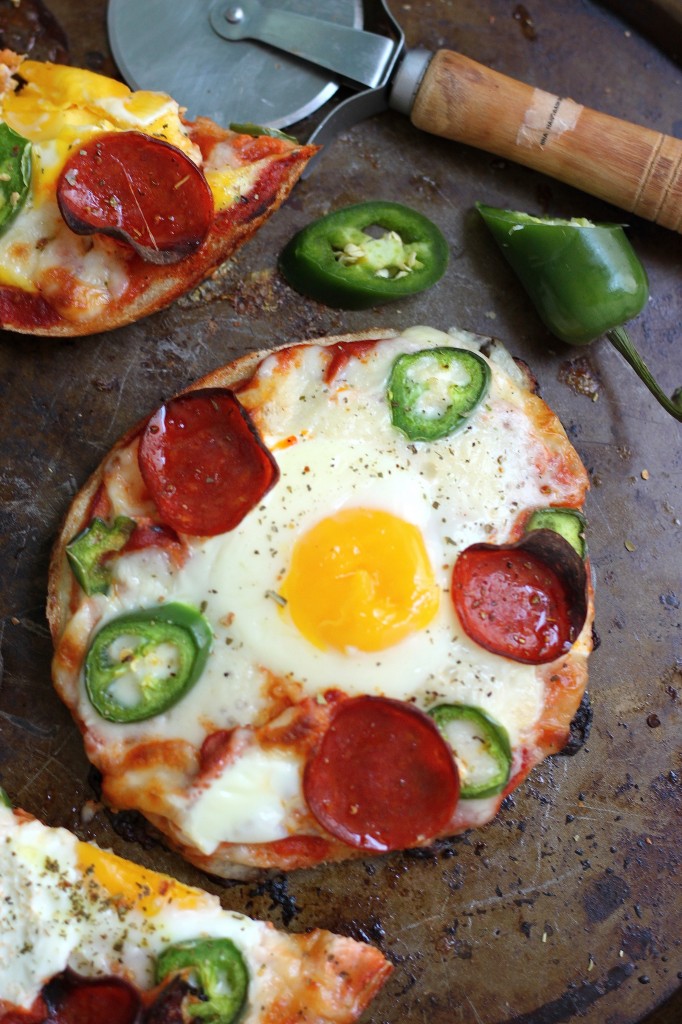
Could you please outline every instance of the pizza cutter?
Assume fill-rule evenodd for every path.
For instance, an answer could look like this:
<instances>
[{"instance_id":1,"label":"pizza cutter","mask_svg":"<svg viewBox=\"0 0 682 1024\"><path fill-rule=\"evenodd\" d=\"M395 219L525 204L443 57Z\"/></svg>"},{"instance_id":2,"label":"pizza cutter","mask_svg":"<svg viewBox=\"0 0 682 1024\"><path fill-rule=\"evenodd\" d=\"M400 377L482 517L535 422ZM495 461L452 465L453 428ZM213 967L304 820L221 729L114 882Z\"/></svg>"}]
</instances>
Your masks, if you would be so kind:
<instances>
[{"instance_id":1,"label":"pizza cutter","mask_svg":"<svg viewBox=\"0 0 682 1024\"><path fill-rule=\"evenodd\" d=\"M276 129L294 124L321 108L341 87L351 92L324 117L308 141L324 145L360 120L390 108L405 113L418 128L525 165L671 229L682 231L682 141L588 108L575 101L516 81L453 51L405 50L403 33L384 0L192 0L170 5L167 0L109 0L108 27L113 55L125 79L134 88L164 89L186 107L190 118L202 114L224 124L250 122Z\"/></svg>"}]
</instances>

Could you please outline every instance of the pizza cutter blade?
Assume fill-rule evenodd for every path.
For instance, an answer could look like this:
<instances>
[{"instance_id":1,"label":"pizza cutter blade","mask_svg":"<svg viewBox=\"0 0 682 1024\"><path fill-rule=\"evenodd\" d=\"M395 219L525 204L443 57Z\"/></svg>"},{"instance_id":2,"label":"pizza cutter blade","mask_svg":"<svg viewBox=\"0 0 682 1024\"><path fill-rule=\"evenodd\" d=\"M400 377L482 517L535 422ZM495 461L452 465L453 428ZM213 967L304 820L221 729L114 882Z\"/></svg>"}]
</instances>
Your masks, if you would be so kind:
<instances>
[{"instance_id":1,"label":"pizza cutter blade","mask_svg":"<svg viewBox=\"0 0 682 1024\"><path fill-rule=\"evenodd\" d=\"M109 0L109 31L114 55L127 82L138 88L164 88L188 108L189 115L205 114L222 123L250 121L273 127L290 126L320 108L342 83L354 91L327 115L308 140L324 144L362 119L392 108L408 115L416 127L448 139L473 146L541 172L671 229L682 232L682 141L590 109L573 100L520 83L453 51L404 50L403 34L384 0L366 0L360 12L354 0L191 0L170 7L165 0Z\"/></svg>"},{"instance_id":2,"label":"pizza cutter blade","mask_svg":"<svg viewBox=\"0 0 682 1024\"><path fill-rule=\"evenodd\" d=\"M311 115L337 92L339 84L334 76L289 52L284 53L272 46L248 41L231 41L220 29L229 29L230 19L243 5L223 0L184 0L181 4L164 0L108 0L107 27L113 56L122 75L133 89L164 90L175 98L192 120L201 114L221 124L250 122L274 128L288 126ZM309 15L347 30L362 28L362 0L278 0L278 7L297 16Z\"/></svg>"}]
</instances>

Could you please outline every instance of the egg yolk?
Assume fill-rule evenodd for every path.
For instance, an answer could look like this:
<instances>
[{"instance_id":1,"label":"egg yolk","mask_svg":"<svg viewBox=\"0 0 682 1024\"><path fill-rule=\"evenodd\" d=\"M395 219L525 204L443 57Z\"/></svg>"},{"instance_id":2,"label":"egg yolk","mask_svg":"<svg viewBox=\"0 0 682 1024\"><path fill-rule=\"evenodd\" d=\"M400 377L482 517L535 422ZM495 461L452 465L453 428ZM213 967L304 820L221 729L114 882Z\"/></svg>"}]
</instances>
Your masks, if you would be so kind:
<instances>
[{"instance_id":1,"label":"egg yolk","mask_svg":"<svg viewBox=\"0 0 682 1024\"><path fill-rule=\"evenodd\" d=\"M1 119L20 134L34 143L33 160L33 201L35 206L52 194L59 173L74 144L83 144L93 135L113 131L137 130L161 138L183 150L190 158L196 156L194 146L181 125L177 103L165 94L141 90L133 92L125 85L100 74L69 66L25 60L19 67L18 74L24 83L20 90L8 93L1 99Z\"/></svg>"},{"instance_id":2,"label":"egg yolk","mask_svg":"<svg viewBox=\"0 0 682 1024\"><path fill-rule=\"evenodd\" d=\"M437 612L439 592L421 533L414 525L384 511L369 509L346 509L320 521L295 543L289 571L279 591L287 603L286 610L301 633L316 647L344 651L349 648L369 652L388 648L429 623Z\"/></svg>"},{"instance_id":3,"label":"egg yolk","mask_svg":"<svg viewBox=\"0 0 682 1024\"><path fill-rule=\"evenodd\" d=\"M194 909L201 904L203 894L168 876L145 868L83 842L79 842L77 846L79 864L86 880L91 877L119 904L129 907L135 907L146 917L153 917L165 907L171 904L182 909Z\"/></svg>"}]
</instances>

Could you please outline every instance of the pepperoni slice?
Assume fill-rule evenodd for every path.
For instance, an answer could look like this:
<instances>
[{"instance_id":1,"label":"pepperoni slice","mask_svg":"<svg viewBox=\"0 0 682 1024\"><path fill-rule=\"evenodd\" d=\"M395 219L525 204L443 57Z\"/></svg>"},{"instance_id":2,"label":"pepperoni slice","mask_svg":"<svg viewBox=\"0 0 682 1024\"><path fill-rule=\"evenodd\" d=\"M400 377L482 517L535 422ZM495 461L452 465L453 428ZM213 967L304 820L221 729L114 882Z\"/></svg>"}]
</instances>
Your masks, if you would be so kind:
<instances>
[{"instance_id":1,"label":"pepperoni slice","mask_svg":"<svg viewBox=\"0 0 682 1024\"><path fill-rule=\"evenodd\" d=\"M165 524L182 533L212 536L234 529L277 481L279 472L276 462L260 438L248 414L229 389L209 388L187 393L169 401L150 418L141 436L138 459L142 476Z\"/></svg>"},{"instance_id":2,"label":"pepperoni slice","mask_svg":"<svg viewBox=\"0 0 682 1024\"><path fill-rule=\"evenodd\" d=\"M567 651L576 639L580 628L580 616L574 613L573 598L565 573L543 555L538 543L531 536L516 546L473 545L462 552L455 563L452 581L452 598L463 629L471 639L493 653L521 662L538 665L553 661ZM567 543L555 534L551 539L554 551L561 545L561 554L572 568L573 559ZM536 531L547 535L551 531Z\"/></svg>"},{"instance_id":3,"label":"pepperoni slice","mask_svg":"<svg viewBox=\"0 0 682 1024\"><path fill-rule=\"evenodd\" d=\"M126 242L146 261L157 264L170 264L180 261L198 248L206 237L213 221L214 212L213 195L202 171L177 147L138 131L103 133L74 149L62 170L57 187L57 199L62 216L70 229L79 234L104 233Z\"/></svg>"},{"instance_id":4,"label":"pepperoni slice","mask_svg":"<svg viewBox=\"0 0 682 1024\"><path fill-rule=\"evenodd\" d=\"M138 991L124 979L111 977L87 979L68 969L51 980L43 989L42 997L48 1011L45 1024L137 1024L141 1019L141 1001Z\"/></svg>"},{"instance_id":5,"label":"pepperoni slice","mask_svg":"<svg viewBox=\"0 0 682 1024\"><path fill-rule=\"evenodd\" d=\"M38 998L29 1010L19 1009L12 1009L4 1014L0 1008L0 1024L45 1024L46 1016L46 1010L42 999Z\"/></svg>"},{"instance_id":6,"label":"pepperoni slice","mask_svg":"<svg viewBox=\"0 0 682 1024\"><path fill-rule=\"evenodd\" d=\"M45 1024L46 1017L44 1009L38 1010L33 1008L30 1010L11 1010L4 1014L0 1011L0 1024Z\"/></svg>"},{"instance_id":7,"label":"pepperoni slice","mask_svg":"<svg viewBox=\"0 0 682 1024\"><path fill-rule=\"evenodd\" d=\"M307 763L304 774L304 794L309 807L318 822L331 834L353 847L378 852L400 849L421 844L443 832L452 818L459 795L459 776L451 752L432 720L412 705L391 699L364 696L347 700L340 705L314 756Z\"/></svg>"}]
</instances>

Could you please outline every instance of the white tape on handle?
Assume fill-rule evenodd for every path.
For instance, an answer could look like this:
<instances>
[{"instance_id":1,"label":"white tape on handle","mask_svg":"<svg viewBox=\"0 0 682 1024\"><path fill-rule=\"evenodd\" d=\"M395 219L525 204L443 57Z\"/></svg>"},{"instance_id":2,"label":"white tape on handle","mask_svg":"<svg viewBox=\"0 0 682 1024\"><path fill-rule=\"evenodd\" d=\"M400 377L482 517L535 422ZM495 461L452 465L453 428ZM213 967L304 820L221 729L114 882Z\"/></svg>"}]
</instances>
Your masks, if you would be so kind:
<instances>
[{"instance_id":1,"label":"white tape on handle","mask_svg":"<svg viewBox=\"0 0 682 1024\"><path fill-rule=\"evenodd\" d=\"M538 89L534 89L531 102L524 115L523 121L516 136L516 145L528 148L544 148L553 142L565 132L574 129L584 107L569 99L559 97Z\"/></svg>"}]
</instances>

